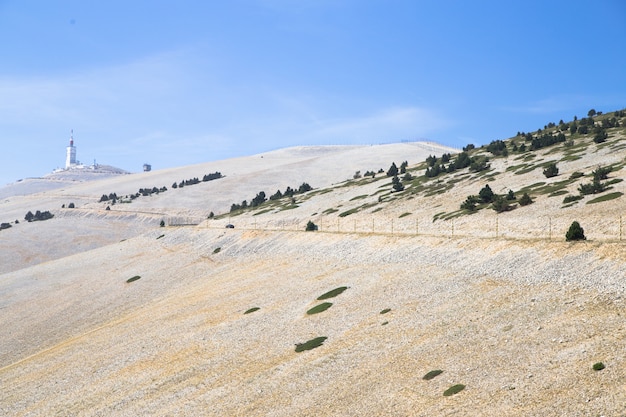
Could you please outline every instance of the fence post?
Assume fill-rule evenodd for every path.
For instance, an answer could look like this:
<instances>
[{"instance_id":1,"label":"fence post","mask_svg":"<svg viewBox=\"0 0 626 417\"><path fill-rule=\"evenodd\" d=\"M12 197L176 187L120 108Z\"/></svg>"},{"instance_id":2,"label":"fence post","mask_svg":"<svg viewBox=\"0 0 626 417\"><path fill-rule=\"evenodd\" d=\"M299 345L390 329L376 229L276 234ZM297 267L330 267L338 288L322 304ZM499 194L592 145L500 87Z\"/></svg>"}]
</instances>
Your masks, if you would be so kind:
<instances>
[{"instance_id":1,"label":"fence post","mask_svg":"<svg viewBox=\"0 0 626 417\"><path fill-rule=\"evenodd\" d=\"M497 212L496 214L496 218L495 233L495 237L498 238L499 234L499 218Z\"/></svg>"},{"instance_id":2,"label":"fence post","mask_svg":"<svg viewBox=\"0 0 626 417\"><path fill-rule=\"evenodd\" d=\"M552 232L552 225L551 218L552 217L548 216L549 220L549 239L551 242Z\"/></svg>"}]
</instances>

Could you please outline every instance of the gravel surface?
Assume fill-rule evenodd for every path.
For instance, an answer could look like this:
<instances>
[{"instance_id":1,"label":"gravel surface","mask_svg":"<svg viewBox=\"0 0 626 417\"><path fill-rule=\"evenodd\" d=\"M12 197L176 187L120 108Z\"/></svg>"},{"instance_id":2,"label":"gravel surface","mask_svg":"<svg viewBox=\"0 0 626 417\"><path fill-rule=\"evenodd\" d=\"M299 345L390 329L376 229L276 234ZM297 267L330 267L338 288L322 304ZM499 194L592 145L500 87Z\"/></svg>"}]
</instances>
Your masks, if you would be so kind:
<instances>
[{"instance_id":1,"label":"gravel surface","mask_svg":"<svg viewBox=\"0 0 626 417\"><path fill-rule=\"evenodd\" d=\"M621 239L624 198L587 206L585 200L563 209L560 197L539 196L533 205L497 215L491 209L445 221L434 220L438 213L458 211L459 202L482 187L483 178L458 183L451 190L424 198L389 191L389 180L342 182L355 172L388 167L391 161L421 162L426 148L401 144L377 147L295 148L230 161L124 176L91 183L66 184L41 192L42 182L32 183L34 194L25 191L29 181L1 196L0 209L8 222L30 210L54 210L54 220L18 224L0 234L0 415L15 416L294 416L421 416L444 415L493 416L554 416L625 415L624 282L626 275L626 247ZM300 181L310 182L317 190L298 198L294 205L204 221L207 212L253 196L257 191L297 186ZM225 178L106 209L96 199L105 192L130 193L141 187L165 185L219 170ZM605 147L584 158L560 163L563 179L576 170L587 172L598 164L622 162L624 155ZM538 169L523 175L497 175L489 182L498 193L546 180ZM326 301L333 305L321 314L307 315L321 294L345 285L345 292ZM572 219L581 221L589 241L566 243L563 236ZM161 219L200 219L198 227L157 227ZM321 347L297 353L294 347L318 337L326 337ZM493 172L507 172L514 160L493 160ZM443 392L454 384L465 384L465 390L447 398ZM303 232L310 218L320 226L319 232ZM421 377L436 368L444 372L428 382ZM540 153L535 163L559 155ZM599 361L607 366L602 372L591 369ZM624 179L623 169L612 173L613 179ZM60 209L71 200L78 209ZM616 191L625 183L615 182Z\"/></svg>"},{"instance_id":2,"label":"gravel surface","mask_svg":"<svg viewBox=\"0 0 626 417\"><path fill-rule=\"evenodd\" d=\"M624 245L608 243L512 242L474 239L297 232L268 232L197 228L166 228L110 246L2 276L2 354L0 412L4 415L241 415L276 416L299 415L569 415L620 414L624 403L623 311ZM311 316L305 315L321 294L341 286L348 287L325 312ZM328 337L322 347L296 354L295 345L320 336ZM453 397L443 397L443 391L459 382L467 388ZM445 371L432 381L423 381L421 377L433 368ZM608 367L598 373L590 367L602 360ZM261 308L253 313L242 314L251 307ZM142 279L125 283L134 274Z\"/></svg>"}]
</instances>

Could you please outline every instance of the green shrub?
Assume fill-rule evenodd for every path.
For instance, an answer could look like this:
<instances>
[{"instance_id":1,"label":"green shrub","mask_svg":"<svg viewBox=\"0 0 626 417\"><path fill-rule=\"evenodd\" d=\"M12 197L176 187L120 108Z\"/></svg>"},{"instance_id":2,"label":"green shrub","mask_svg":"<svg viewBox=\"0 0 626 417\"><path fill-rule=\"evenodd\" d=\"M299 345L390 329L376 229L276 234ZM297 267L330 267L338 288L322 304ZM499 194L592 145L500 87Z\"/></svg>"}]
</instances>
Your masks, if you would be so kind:
<instances>
[{"instance_id":1,"label":"green shrub","mask_svg":"<svg viewBox=\"0 0 626 417\"><path fill-rule=\"evenodd\" d=\"M530 197L528 193L524 193L522 197L520 198L519 202L520 206L525 206L533 203L533 201L531 197Z\"/></svg>"},{"instance_id":2,"label":"green shrub","mask_svg":"<svg viewBox=\"0 0 626 417\"><path fill-rule=\"evenodd\" d=\"M602 362L598 362L594 364L593 365L592 367L594 371L599 371L605 369L605 366Z\"/></svg>"},{"instance_id":3,"label":"green shrub","mask_svg":"<svg viewBox=\"0 0 626 417\"><path fill-rule=\"evenodd\" d=\"M245 311L244 314L249 314L253 312L257 311L261 308L259 307L254 307L252 308L251 308Z\"/></svg>"},{"instance_id":4,"label":"green shrub","mask_svg":"<svg viewBox=\"0 0 626 417\"><path fill-rule=\"evenodd\" d=\"M465 385L461 384L456 384L447 389L443 394L445 396L451 396L461 391L465 388Z\"/></svg>"},{"instance_id":5,"label":"green shrub","mask_svg":"<svg viewBox=\"0 0 626 417\"><path fill-rule=\"evenodd\" d=\"M581 195L569 195L564 198L563 203L564 204L570 203L576 201L580 200L584 197Z\"/></svg>"},{"instance_id":6,"label":"green shrub","mask_svg":"<svg viewBox=\"0 0 626 417\"><path fill-rule=\"evenodd\" d=\"M306 226L305 231L314 231L318 230L318 226L313 223L313 222L309 220Z\"/></svg>"},{"instance_id":7,"label":"green shrub","mask_svg":"<svg viewBox=\"0 0 626 417\"><path fill-rule=\"evenodd\" d=\"M444 372L441 370L433 370L431 371L430 371L421 378L424 380L431 380Z\"/></svg>"},{"instance_id":8,"label":"green shrub","mask_svg":"<svg viewBox=\"0 0 626 417\"><path fill-rule=\"evenodd\" d=\"M323 294L316 299L318 300L322 300L332 298L337 296L344 292L348 287L344 286L343 287L339 287L335 289Z\"/></svg>"},{"instance_id":9,"label":"green shrub","mask_svg":"<svg viewBox=\"0 0 626 417\"><path fill-rule=\"evenodd\" d=\"M379 313L381 314L385 314L391 311L391 309L387 308L385 309L384 309Z\"/></svg>"},{"instance_id":10,"label":"green shrub","mask_svg":"<svg viewBox=\"0 0 626 417\"><path fill-rule=\"evenodd\" d=\"M162 234L160 235L156 238L157 240L162 238L166 235Z\"/></svg>"},{"instance_id":11,"label":"green shrub","mask_svg":"<svg viewBox=\"0 0 626 417\"><path fill-rule=\"evenodd\" d=\"M543 173L546 178L550 178L555 176L558 175L559 170L556 164L557 163L549 163L543 171Z\"/></svg>"},{"instance_id":12,"label":"green shrub","mask_svg":"<svg viewBox=\"0 0 626 417\"><path fill-rule=\"evenodd\" d=\"M214 249L213 254L216 254L220 252L221 251L221 247L218 247Z\"/></svg>"},{"instance_id":13,"label":"green shrub","mask_svg":"<svg viewBox=\"0 0 626 417\"><path fill-rule=\"evenodd\" d=\"M481 200L485 203L491 203L494 197L494 194L492 190L488 184L479 191L479 196Z\"/></svg>"},{"instance_id":14,"label":"green shrub","mask_svg":"<svg viewBox=\"0 0 626 417\"><path fill-rule=\"evenodd\" d=\"M317 337L315 338L310 340L304 343L297 343L295 348L295 352L300 352L308 350L311 350L318 347L322 345L323 343L327 338L328 337Z\"/></svg>"},{"instance_id":15,"label":"green shrub","mask_svg":"<svg viewBox=\"0 0 626 417\"><path fill-rule=\"evenodd\" d=\"M574 221L570 226L566 234L566 241L582 240L586 240L583 229L577 221Z\"/></svg>"},{"instance_id":16,"label":"green shrub","mask_svg":"<svg viewBox=\"0 0 626 417\"><path fill-rule=\"evenodd\" d=\"M508 204L508 200L501 196L495 196L493 200L492 207L495 211L499 213L511 210L512 207Z\"/></svg>"},{"instance_id":17,"label":"green shrub","mask_svg":"<svg viewBox=\"0 0 626 417\"><path fill-rule=\"evenodd\" d=\"M141 278L141 277L137 275L135 276L134 276L126 280L127 283L130 283L135 281Z\"/></svg>"},{"instance_id":18,"label":"green shrub","mask_svg":"<svg viewBox=\"0 0 626 417\"><path fill-rule=\"evenodd\" d=\"M466 199L460 206L461 209L469 211L475 211L480 200L477 196L469 195Z\"/></svg>"},{"instance_id":19,"label":"green shrub","mask_svg":"<svg viewBox=\"0 0 626 417\"><path fill-rule=\"evenodd\" d=\"M318 305L310 309L306 312L306 314L311 315L319 313L325 311L332 306L332 303L328 302L324 302L324 303Z\"/></svg>"}]
</instances>

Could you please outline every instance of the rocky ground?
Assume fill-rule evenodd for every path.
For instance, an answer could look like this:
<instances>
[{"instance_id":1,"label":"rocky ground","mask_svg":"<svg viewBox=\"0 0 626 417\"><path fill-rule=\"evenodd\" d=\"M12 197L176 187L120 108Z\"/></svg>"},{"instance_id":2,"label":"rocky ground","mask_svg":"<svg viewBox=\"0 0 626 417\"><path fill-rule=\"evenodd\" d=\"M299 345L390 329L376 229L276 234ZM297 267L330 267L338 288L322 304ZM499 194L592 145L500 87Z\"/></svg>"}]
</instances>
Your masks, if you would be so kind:
<instances>
[{"instance_id":1,"label":"rocky ground","mask_svg":"<svg viewBox=\"0 0 626 417\"><path fill-rule=\"evenodd\" d=\"M268 416L302 415L365 416L447 415L592 416L626 415L624 335L626 250L616 225L625 205L620 200L594 205L593 212L584 204L556 211L547 224L541 217L556 199L538 198L537 204L497 216L490 209L446 222L432 221L435 213L454 210L473 184L449 191L449 204L443 197L396 199L399 195L383 194L387 204L340 218L337 214L367 201L377 202L382 182L373 182L357 188L338 182L337 187L298 201L298 207L201 221L197 226L158 227L159 211L168 206L155 199L107 211L88 200L111 188L134 188L148 178L140 174L141 181L124 185L133 175L96 184L80 184L35 197L8 195L2 206L6 213L19 213L32 201L57 205L69 197L84 202L75 210L57 210L54 219L39 223L21 223L0 233L4 266L0 284L0 416L128 416L147 415ZM192 189L215 193L218 181L170 195L182 207L191 206L190 216L210 204L193 196ZM564 242L564 229L576 215L587 228L590 238L581 242ZM332 164L318 155L315 164L301 154L300 164L315 169ZM316 338L325 338L321 346L297 353L296 347ZM501 188L521 179L513 174L491 182ZM339 287L348 287L340 294L323 301L317 297ZM322 226L316 233L303 231L308 218ZM333 305L317 315L306 312L325 301ZM446 397L445 390L460 383L465 389ZM435 369L443 372L427 381L423 377ZM256 183L239 192L246 195L260 186ZM601 361L606 368L596 371L591 367ZM65 243L72 242L78 247L69 251ZM223 228L228 221L236 224L234 229Z\"/></svg>"}]
</instances>

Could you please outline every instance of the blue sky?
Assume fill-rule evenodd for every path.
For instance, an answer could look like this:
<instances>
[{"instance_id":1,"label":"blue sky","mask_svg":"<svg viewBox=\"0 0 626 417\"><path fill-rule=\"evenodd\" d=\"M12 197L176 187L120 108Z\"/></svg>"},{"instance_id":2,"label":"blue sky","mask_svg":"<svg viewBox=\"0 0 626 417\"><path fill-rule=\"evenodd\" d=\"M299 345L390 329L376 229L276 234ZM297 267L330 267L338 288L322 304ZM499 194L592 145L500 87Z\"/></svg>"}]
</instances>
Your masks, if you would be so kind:
<instances>
[{"instance_id":1,"label":"blue sky","mask_svg":"<svg viewBox=\"0 0 626 417\"><path fill-rule=\"evenodd\" d=\"M385 143L406 140L429 140L456 147L508 138L518 131L532 131L549 123L585 116L590 108L606 112L626 107L626 2L620 0L518 1L288 0L168 1L0 0L0 140L2 144L0 185L28 177L40 176L63 165L71 128L82 163L99 162L138 172L146 161L157 169L222 159L296 145Z\"/></svg>"}]
</instances>

